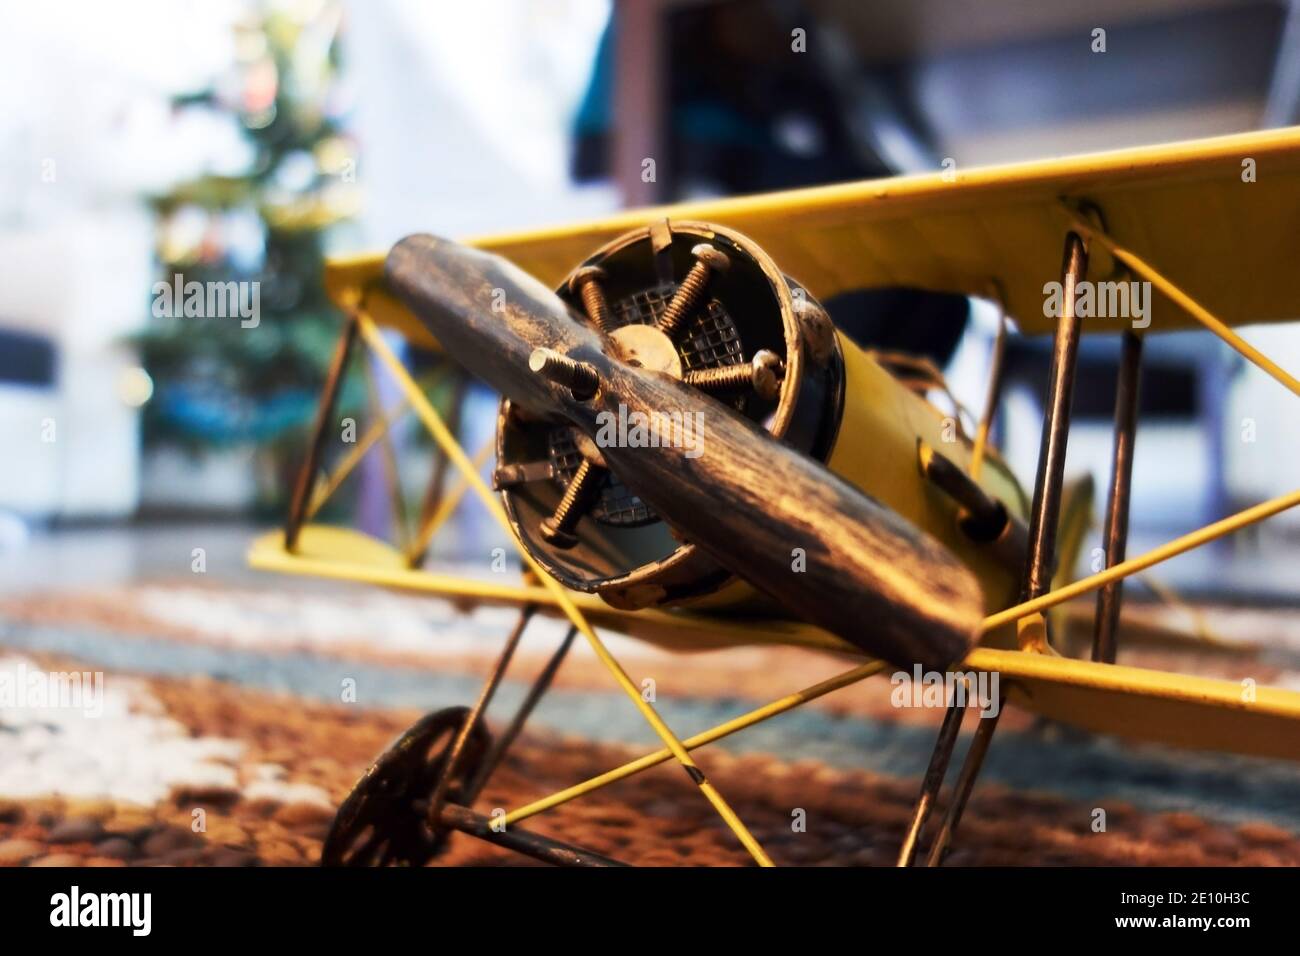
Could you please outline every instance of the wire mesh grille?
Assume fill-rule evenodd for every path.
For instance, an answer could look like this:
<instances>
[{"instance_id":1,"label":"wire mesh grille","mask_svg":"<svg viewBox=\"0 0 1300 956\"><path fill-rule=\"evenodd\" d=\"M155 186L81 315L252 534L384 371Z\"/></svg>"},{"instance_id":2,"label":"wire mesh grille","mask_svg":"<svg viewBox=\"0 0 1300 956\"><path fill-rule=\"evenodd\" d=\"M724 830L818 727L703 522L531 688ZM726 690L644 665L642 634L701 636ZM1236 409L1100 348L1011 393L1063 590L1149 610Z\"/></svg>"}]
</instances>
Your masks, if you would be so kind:
<instances>
[{"instance_id":1,"label":"wire mesh grille","mask_svg":"<svg viewBox=\"0 0 1300 956\"><path fill-rule=\"evenodd\" d=\"M735 323L720 302L712 298L706 307L688 326L686 334L678 345L685 370L705 369L743 361L743 348ZM636 324L655 324L668 305L676 287L670 284L645 290L626 297L615 303L612 310L620 326Z\"/></svg>"},{"instance_id":2,"label":"wire mesh grille","mask_svg":"<svg viewBox=\"0 0 1300 956\"><path fill-rule=\"evenodd\" d=\"M718 367L745 361L743 347L735 322L720 302L713 298L691 322L677 345L685 371ZM611 473L607 473L599 495L589 512L595 519L605 524L623 527L637 527L659 520L654 511ZM611 310L617 327L636 324L655 325L672 298L676 285L666 284L635 293L612 303ZM548 449L555 479L562 488L567 487L582 460L569 426L556 426L548 437Z\"/></svg>"}]
</instances>

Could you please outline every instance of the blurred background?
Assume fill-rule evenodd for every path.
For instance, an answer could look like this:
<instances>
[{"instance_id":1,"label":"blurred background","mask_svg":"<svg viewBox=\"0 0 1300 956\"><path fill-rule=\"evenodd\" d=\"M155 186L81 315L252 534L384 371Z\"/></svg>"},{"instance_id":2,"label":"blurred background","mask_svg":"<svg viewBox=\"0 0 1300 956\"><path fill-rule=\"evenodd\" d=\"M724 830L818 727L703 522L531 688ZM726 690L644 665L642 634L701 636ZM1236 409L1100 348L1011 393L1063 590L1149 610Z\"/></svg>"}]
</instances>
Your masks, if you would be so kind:
<instances>
[{"instance_id":1,"label":"blurred background","mask_svg":"<svg viewBox=\"0 0 1300 956\"><path fill-rule=\"evenodd\" d=\"M249 543L282 523L341 322L321 287L326 256L382 252L412 231L462 237L597 217L623 207L1083 153L1287 125L1300 121L1300 0L482 0L451 4L420 0L8 0L0 33L0 673L107 671L104 714L0 703L0 865L314 863L333 812L371 759L423 713L474 701L518 612L360 584L248 570ZM1281 762L1200 754L1073 732L1009 708L964 822L954 863L1261 865L1300 863L1300 771ZM709 775L780 861L892 865L941 719L936 709L898 707L883 679L843 691L707 750ZM1129 554L1293 487L1300 472L1300 424L1292 396L1206 335L1150 336L1145 349ZM1294 574L1298 520L1288 514L1157 568L1126 589L1122 664L1300 690L1300 620ZM590 648L578 641L481 804L514 808L659 746ZM795 648L751 647L678 655L610 633L609 650L679 732L704 729L843 670L843 659ZM638 863L746 862L743 852L672 766L561 808L540 830ZM992 303L918 290L860 290L823 300L837 324L867 347L923 353L943 369L956 401L980 410L999 316ZM368 453L318 515L405 545L429 503L436 463L423 429L406 420L394 430L392 454ZM1108 480L1118 340L1102 334L1083 343L1066 475ZM1033 482L1051 340L1012 336L996 439L1025 484ZM494 431L497 400L442 358L406 351L407 366L473 451ZM494 548L514 549L476 502L466 499L433 541L426 569L491 578ZM524 637L488 719L501 719L552 666L566 626L539 614ZM345 378L338 413L361 436L396 400L382 373L358 358ZM232 288L253 313L203 318L166 299L180 281ZM1300 325L1244 329L1243 335L1292 371L1300 370ZM1092 638L1092 596L1062 609L1078 647ZM443 863L495 861L476 841L457 840ZM813 826L796 837L789 808L806 808ZM333 470L350 451L335 437L323 462ZM209 831L193 832L195 807L211 809ZM1112 814L1110 835L1096 834L1095 807ZM1080 560L1095 563L1096 526Z\"/></svg>"},{"instance_id":2,"label":"blurred background","mask_svg":"<svg viewBox=\"0 0 1300 956\"><path fill-rule=\"evenodd\" d=\"M140 0L128 4L9 3L0 50L0 424L0 588L129 576L188 554L193 527L235 566L249 537L282 515L340 320L320 288L324 255L381 250L414 230L461 236L595 216L625 206L935 170L948 158L965 167L1291 125L1300 117L1300 14L1285 0L1096 0L1088 5L1011 0L750 0L505 0L435 5L409 0ZM1149 343L1136 464L1131 553L1292 486L1300 467L1300 426L1277 386L1206 336L1186 333ZM997 312L985 301L900 293L842 296L827 303L835 320L866 344L924 350L943 366L958 399L980 407ZM1182 588L1285 599L1290 592L1275 559L1296 527L1284 520L1174 563L1168 573ZM1085 342L1069 469L1107 481L1116 340ZM1000 439L1022 479L1032 480L1049 341L1015 340ZM156 315L154 284L189 279L259 283L258 323ZM390 483L374 455L338 495L335 514L384 534ZM470 503L435 552L453 561L493 545L497 534ZM413 429L399 433L401 476L414 498L428 481L430 450ZM1280 326L1245 333L1288 368L1300 367L1300 331ZM492 430L493 396L473 393L460 426L469 446ZM424 361L421 380L442 403L455 388L455 371ZM369 396L350 381L343 406L359 416ZM807 52L791 56L794 32L803 31ZM642 178L644 158L655 158L654 181Z\"/></svg>"}]
</instances>

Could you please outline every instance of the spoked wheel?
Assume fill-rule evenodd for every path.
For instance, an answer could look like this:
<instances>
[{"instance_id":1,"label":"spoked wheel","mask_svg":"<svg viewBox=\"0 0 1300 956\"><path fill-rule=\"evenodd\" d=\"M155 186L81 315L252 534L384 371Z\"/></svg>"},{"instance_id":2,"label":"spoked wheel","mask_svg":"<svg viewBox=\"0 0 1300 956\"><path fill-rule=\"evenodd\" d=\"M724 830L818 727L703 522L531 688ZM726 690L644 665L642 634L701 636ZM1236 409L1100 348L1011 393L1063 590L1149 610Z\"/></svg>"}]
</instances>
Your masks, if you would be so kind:
<instances>
[{"instance_id":1,"label":"spoked wheel","mask_svg":"<svg viewBox=\"0 0 1300 956\"><path fill-rule=\"evenodd\" d=\"M404 732L365 773L339 808L322 849L321 865L358 867L395 865L422 866L445 848L450 832L430 826L426 810L447 764L452 746L471 711L467 707L453 707L430 713ZM466 784L477 776L492 739L480 720L469 735L445 794L446 802L459 803L464 797Z\"/></svg>"}]
</instances>

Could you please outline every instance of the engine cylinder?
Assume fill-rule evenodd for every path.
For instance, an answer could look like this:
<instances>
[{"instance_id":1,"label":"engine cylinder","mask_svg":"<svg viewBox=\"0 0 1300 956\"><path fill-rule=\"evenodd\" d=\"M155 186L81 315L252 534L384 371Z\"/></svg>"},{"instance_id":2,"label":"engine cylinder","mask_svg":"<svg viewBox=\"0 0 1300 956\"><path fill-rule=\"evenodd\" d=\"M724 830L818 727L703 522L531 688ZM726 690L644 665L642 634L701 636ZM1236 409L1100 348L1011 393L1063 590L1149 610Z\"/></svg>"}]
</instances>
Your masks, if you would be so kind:
<instances>
[{"instance_id":1,"label":"engine cylinder","mask_svg":"<svg viewBox=\"0 0 1300 956\"><path fill-rule=\"evenodd\" d=\"M580 264L556 293L603 328L627 361L644 361L703 387L718 387L717 396L765 428L773 438L818 460L951 548L978 576L990 610L1012 601L1019 570L962 524L960 506L927 479L918 459L923 448L934 449L964 470L970 465L971 445L957 423L835 329L825 310L749 239L731 230L704 222L661 221L617 237ZM635 609L675 605L757 612L771 604L667 527L648 503L630 493L614 474L605 472L592 488L570 489L583 460L600 462L599 449L564 422L539 418L503 400L498 417L496 482L516 536L539 563L569 588L596 593L613 606ZM987 459L978 484L1013 517L1027 510L1018 484L996 456ZM677 354L663 355L661 320L688 279L697 299L672 338ZM574 490L567 507L583 509L566 535L555 533L556 507ZM761 370L747 388L748 364L775 368L780 382L764 390ZM727 267L708 269L709 260Z\"/></svg>"}]
</instances>

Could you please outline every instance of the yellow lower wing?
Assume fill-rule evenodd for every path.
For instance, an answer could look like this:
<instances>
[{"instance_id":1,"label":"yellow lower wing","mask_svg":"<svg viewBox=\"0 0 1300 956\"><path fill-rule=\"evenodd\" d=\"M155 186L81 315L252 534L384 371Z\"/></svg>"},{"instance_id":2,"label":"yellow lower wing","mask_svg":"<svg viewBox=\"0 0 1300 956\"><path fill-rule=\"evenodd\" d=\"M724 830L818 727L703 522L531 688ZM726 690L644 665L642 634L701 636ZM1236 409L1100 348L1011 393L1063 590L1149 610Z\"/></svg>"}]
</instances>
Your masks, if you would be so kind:
<instances>
[{"instance_id":1,"label":"yellow lower wing","mask_svg":"<svg viewBox=\"0 0 1300 956\"><path fill-rule=\"evenodd\" d=\"M996 673L1013 701L1032 712L1092 731L1173 745L1250 755L1300 760L1300 693L1275 688L1247 687L1234 682L1015 651L978 648L965 660L964 668ZM349 580L421 592L473 604L537 604L544 612L556 608L553 596L544 587L442 575L409 569L399 551L358 531L310 524L302 529L297 554L285 552L281 532L268 533L255 541L248 556L251 566L263 570ZM854 649L818 629L798 622L708 617L687 612L619 611L591 595L572 593L572 599L594 624L676 650L697 650L747 644L796 645L860 656Z\"/></svg>"},{"instance_id":2,"label":"yellow lower wing","mask_svg":"<svg viewBox=\"0 0 1300 956\"><path fill-rule=\"evenodd\" d=\"M1241 754L1300 760L1300 693L1276 688L1246 686L1234 682L1131 667L979 647L966 660L967 667L999 673L1014 702L1035 713L1091 731L1185 747Z\"/></svg>"},{"instance_id":3,"label":"yellow lower wing","mask_svg":"<svg viewBox=\"0 0 1300 956\"><path fill-rule=\"evenodd\" d=\"M505 574L478 579L410 569L400 551L357 530L319 525L306 525L301 529L295 554L285 551L282 531L271 532L255 539L248 554L249 567L259 570L358 582L435 595L466 606L536 604L542 612L562 617L553 594L545 587L506 580ZM569 591L569 597L594 624L677 651L707 650L743 644L780 644L810 647L860 656L860 652L823 631L799 623L765 619L762 623L679 612L618 610L591 594Z\"/></svg>"}]
</instances>

